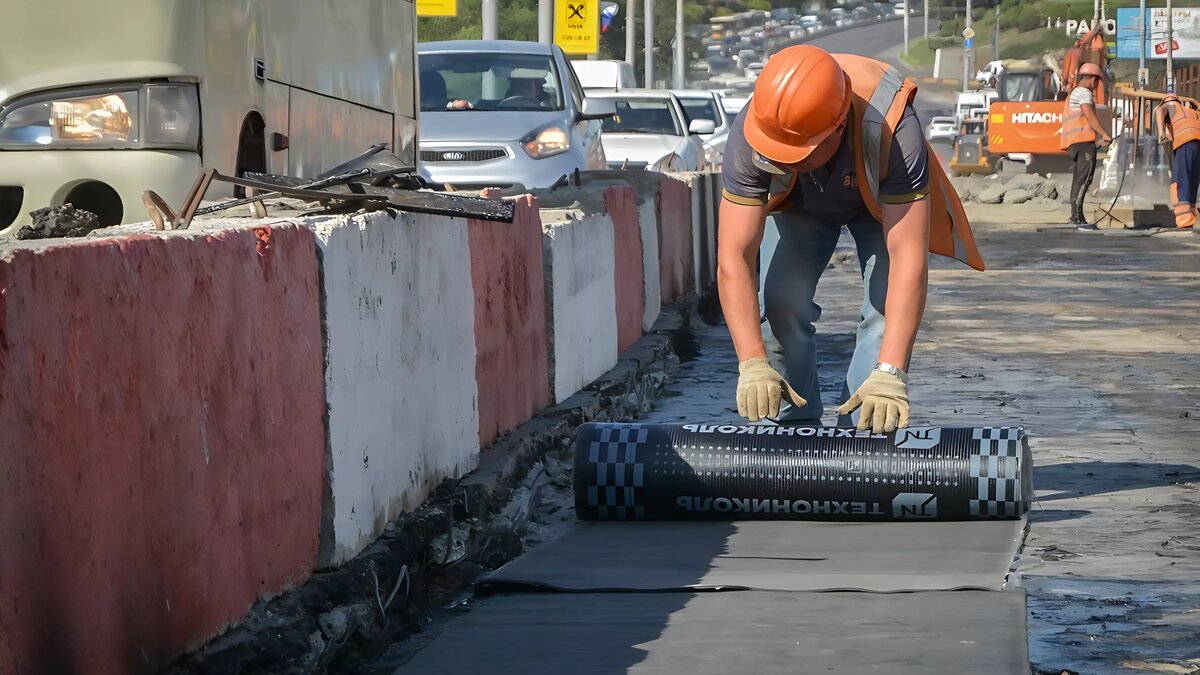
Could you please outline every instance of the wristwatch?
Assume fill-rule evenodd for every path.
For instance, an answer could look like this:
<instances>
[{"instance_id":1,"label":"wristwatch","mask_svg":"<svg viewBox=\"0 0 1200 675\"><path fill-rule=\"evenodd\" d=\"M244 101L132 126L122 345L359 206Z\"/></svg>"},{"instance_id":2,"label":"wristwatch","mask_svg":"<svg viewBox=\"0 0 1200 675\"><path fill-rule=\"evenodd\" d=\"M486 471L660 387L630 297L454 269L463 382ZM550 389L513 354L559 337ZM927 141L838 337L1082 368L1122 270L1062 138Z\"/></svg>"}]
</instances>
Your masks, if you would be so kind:
<instances>
[{"instance_id":1,"label":"wristwatch","mask_svg":"<svg viewBox=\"0 0 1200 675\"><path fill-rule=\"evenodd\" d=\"M877 362L874 369L894 376L901 380L902 383L907 383L907 375L905 371L893 365L883 362Z\"/></svg>"}]
</instances>

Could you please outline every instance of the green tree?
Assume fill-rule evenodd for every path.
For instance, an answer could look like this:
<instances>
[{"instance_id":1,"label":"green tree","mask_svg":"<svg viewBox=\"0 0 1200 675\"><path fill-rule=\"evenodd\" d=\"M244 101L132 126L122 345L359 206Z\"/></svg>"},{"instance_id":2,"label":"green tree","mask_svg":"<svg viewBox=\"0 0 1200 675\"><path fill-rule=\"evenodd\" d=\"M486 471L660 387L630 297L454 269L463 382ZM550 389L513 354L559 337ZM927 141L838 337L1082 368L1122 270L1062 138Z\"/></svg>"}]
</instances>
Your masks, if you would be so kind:
<instances>
[{"instance_id":1,"label":"green tree","mask_svg":"<svg viewBox=\"0 0 1200 675\"><path fill-rule=\"evenodd\" d=\"M1037 9L1031 6L1026 6L1021 11L1018 17L1017 24L1018 30L1022 32L1027 32L1035 29L1042 25L1042 18Z\"/></svg>"}]
</instances>

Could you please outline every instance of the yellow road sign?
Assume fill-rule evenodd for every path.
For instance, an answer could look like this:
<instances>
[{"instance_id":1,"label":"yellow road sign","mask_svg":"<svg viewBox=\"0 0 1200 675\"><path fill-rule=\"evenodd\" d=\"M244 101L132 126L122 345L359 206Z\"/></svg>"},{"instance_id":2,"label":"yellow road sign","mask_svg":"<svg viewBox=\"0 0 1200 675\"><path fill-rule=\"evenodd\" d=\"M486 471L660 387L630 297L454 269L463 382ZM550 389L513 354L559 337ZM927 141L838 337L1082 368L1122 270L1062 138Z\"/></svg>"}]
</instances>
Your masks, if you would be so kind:
<instances>
[{"instance_id":1,"label":"yellow road sign","mask_svg":"<svg viewBox=\"0 0 1200 675\"><path fill-rule=\"evenodd\" d=\"M556 0L555 13L555 42L565 53L575 55L597 54L599 50L599 29L600 21L598 0Z\"/></svg>"},{"instance_id":2,"label":"yellow road sign","mask_svg":"<svg viewBox=\"0 0 1200 675\"><path fill-rule=\"evenodd\" d=\"M457 16L457 0L416 0L416 8L417 16L422 17L453 17Z\"/></svg>"}]
</instances>

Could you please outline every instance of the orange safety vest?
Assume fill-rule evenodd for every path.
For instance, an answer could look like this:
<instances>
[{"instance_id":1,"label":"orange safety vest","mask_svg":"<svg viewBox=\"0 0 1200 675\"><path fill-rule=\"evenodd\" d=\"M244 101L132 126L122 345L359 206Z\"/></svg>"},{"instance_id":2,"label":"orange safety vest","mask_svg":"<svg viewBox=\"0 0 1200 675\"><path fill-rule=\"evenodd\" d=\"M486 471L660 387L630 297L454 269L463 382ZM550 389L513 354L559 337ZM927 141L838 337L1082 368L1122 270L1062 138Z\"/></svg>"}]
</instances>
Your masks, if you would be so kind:
<instances>
[{"instance_id":1,"label":"orange safety vest","mask_svg":"<svg viewBox=\"0 0 1200 675\"><path fill-rule=\"evenodd\" d=\"M1096 131L1090 124L1084 114L1082 107L1072 110L1070 103L1070 95L1064 103L1064 107L1062 115L1062 125L1060 135L1060 149L1065 150L1076 143L1094 143L1097 139Z\"/></svg>"},{"instance_id":2,"label":"orange safety vest","mask_svg":"<svg viewBox=\"0 0 1200 675\"><path fill-rule=\"evenodd\" d=\"M882 206L879 197L879 185L886 175L894 133L907 105L914 99L918 87L911 81L902 77L897 70L883 62L855 55L833 54L834 58L848 75L852 86L850 124L851 142L855 151L857 183L867 209L875 219L882 221ZM926 141L929 156L930 194L929 252L956 259L980 271L985 270L985 264L975 242L961 202L941 164L931 158L936 156ZM774 176L767 209L772 213L785 208L799 175Z\"/></svg>"},{"instance_id":3,"label":"orange safety vest","mask_svg":"<svg viewBox=\"0 0 1200 675\"><path fill-rule=\"evenodd\" d=\"M1168 113L1173 136L1173 148L1178 149L1185 143L1196 140L1200 140L1200 113L1177 102L1173 102L1168 109Z\"/></svg>"}]
</instances>

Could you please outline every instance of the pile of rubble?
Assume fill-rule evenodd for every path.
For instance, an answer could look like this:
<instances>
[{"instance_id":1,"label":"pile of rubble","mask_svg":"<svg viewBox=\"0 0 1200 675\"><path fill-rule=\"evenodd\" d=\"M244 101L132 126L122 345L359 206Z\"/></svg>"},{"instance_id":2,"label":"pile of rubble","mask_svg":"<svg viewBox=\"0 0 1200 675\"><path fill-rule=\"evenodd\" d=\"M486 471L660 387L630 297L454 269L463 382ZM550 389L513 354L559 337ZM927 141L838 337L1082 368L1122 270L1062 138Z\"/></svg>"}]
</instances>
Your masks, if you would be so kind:
<instances>
[{"instance_id":1,"label":"pile of rubble","mask_svg":"<svg viewBox=\"0 0 1200 675\"><path fill-rule=\"evenodd\" d=\"M1061 190L1055 179L1035 174L1019 174L1012 177L1000 174L990 176L973 177L953 180L956 189L964 202L970 201L986 204L1020 204L1024 203L1047 204L1054 204L1067 201L1066 190Z\"/></svg>"}]
</instances>

